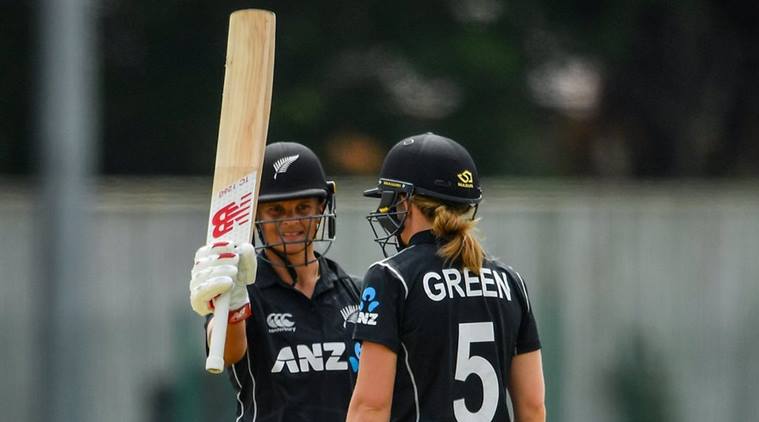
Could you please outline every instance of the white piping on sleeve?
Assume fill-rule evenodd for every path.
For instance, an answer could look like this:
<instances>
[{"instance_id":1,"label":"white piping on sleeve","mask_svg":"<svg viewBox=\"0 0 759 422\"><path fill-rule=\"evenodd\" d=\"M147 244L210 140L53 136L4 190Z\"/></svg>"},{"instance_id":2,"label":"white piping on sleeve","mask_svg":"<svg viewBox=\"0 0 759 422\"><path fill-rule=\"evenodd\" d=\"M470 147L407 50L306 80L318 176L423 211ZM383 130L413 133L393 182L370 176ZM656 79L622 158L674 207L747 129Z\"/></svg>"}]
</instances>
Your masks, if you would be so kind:
<instances>
[{"instance_id":1,"label":"white piping on sleeve","mask_svg":"<svg viewBox=\"0 0 759 422\"><path fill-rule=\"evenodd\" d=\"M384 262L380 262L376 264L383 267L384 267L390 270L395 276L397 278L400 280L405 290L405 298L407 298L409 293L409 289L407 284L404 279L398 271L394 268L388 264Z\"/></svg>"},{"instance_id":2,"label":"white piping on sleeve","mask_svg":"<svg viewBox=\"0 0 759 422\"><path fill-rule=\"evenodd\" d=\"M527 293L525 284L521 276L517 271L510 267L509 267L516 275L520 283L523 294L524 295L527 307L527 311L530 312L530 301Z\"/></svg>"},{"instance_id":3,"label":"white piping on sleeve","mask_svg":"<svg viewBox=\"0 0 759 422\"><path fill-rule=\"evenodd\" d=\"M405 345L402 341L401 344L405 354L405 364L410 376L411 381L414 393L414 399L416 410L416 417L415 421L418 422L420 421L420 407L419 402L418 391L413 372L412 372L409 361L409 354Z\"/></svg>"}]
</instances>

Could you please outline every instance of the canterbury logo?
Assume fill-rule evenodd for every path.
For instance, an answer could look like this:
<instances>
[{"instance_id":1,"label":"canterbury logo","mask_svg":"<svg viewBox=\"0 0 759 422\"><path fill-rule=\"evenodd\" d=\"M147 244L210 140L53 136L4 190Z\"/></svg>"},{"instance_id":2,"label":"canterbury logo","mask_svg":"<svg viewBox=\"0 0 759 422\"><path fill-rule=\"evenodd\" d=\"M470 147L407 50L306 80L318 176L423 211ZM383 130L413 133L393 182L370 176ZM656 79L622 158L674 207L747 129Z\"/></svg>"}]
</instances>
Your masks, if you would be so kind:
<instances>
[{"instance_id":1,"label":"canterbury logo","mask_svg":"<svg viewBox=\"0 0 759 422\"><path fill-rule=\"evenodd\" d=\"M274 170L274 179L276 180L278 174L286 173L290 165L298 159L300 155L294 155L290 156L284 157L278 160L273 164Z\"/></svg>"},{"instance_id":2,"label":"canterbury logo","mask_svg":"<svg viewBox=\"0 0 759 422\"><path fill-rule=\"evenodd\" d=\"M295 323L291 319L293 314L287 313L272 313L267 316L266 321L269 328L269 333L286 331L295 332Z\"/></svg>"},{"instance_id":3,"label":"canterbury logo","mask_svg":"<svg viewBox=\"0 0 759 422\"><path fill-rule=\"evenodd\" d=\"M465 170L460 173L457 174L458 179L463 183L472 183L473 181L473 176L472 172L468 170Z\"/></svg>"}]
</instances>

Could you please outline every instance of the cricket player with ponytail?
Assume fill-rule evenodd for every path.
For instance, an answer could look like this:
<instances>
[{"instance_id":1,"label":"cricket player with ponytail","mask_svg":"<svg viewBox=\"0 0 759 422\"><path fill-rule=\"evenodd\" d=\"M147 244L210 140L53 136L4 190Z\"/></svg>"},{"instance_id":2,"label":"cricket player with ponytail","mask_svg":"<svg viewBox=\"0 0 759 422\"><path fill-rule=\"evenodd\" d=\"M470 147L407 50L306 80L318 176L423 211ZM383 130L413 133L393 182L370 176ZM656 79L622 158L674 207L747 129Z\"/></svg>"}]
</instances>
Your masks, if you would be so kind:
<instances>
[{"instance_id":1,"label":"cricket player with ponytail","mask_svg":"<svg viewBox=\"0 0 759 422\"><path fill-rule=\"evenodd\" d=\"M354 336L351 364L358 375L348 413L348 422L395 421L510 421L507 399L510 395L516 422L545 421L544 390L540 340L525 280L515 270L489 257L475 235L475 214L482 197L478 172L467 150L451 139L429 133L403 139L391 149L385 158L377 187L365 192L365 196L379 198L379 206L368 217L377 241L388 259L372 264L366 275Z\"/></svg>"}]
</instances>

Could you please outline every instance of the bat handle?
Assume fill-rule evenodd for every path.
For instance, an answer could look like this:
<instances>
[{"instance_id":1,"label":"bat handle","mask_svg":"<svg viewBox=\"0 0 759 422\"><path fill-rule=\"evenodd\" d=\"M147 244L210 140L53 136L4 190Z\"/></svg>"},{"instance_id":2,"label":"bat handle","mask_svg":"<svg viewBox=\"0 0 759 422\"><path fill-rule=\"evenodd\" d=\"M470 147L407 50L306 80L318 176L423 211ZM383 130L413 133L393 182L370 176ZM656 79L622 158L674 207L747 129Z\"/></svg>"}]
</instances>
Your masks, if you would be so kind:
<instances>
[{"instance_id":1,"label":"bat handle","mask_svg":"<svg viewBox=\"0 0 759 422\"><path fill-rule=\"evenodd\" d=\"M209 347L209 353L207 358L205 367L208 372L212 374L219 374L223 372L224 368L224 353L228 320L230 297L229 291L214 299L214 322Z\"/></svg>"}]
</instances>

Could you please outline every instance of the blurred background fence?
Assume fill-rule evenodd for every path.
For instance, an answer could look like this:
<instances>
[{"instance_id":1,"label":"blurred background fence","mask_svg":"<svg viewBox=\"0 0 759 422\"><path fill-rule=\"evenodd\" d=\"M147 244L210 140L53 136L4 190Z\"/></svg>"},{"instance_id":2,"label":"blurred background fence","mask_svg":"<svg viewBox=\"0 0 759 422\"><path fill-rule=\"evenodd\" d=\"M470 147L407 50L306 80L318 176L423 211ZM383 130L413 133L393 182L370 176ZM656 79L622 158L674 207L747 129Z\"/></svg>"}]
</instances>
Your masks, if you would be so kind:
<instances>
[{"instance_id":1,"label":"blurred background fence","mask_svg":"<svg viewBox=\"0 0 759 422\"><path fill-rule=\"evenodd\" d=\"M673 182L650 184L486 179L484 185L486 199L481 208L481 233L489 250L527 277L543 338L549 415L551 421L749 421L759 415L759 312L759 191L750 183ZM96 208L87 216L95 238L86 245L69 245L87 251L88 296L81 298L85 344L79 345L87 371L71 389L79 389L86 401L72 404L81 409L82 421L170 421L233 420L234 401L226 376L214 377L204 374L202 321L189 308L187 282L193 249L204 242L210 180L206 178L138 179L109 179L99 182ZM40 349L34 315L47 310L32 286L46 258L36 252L35 239L45 239L36 223L36 196L19 180L0 178L0 273L0 359L4 370L0 382L0 406L4 420L31 421L41 400L35 372L43 354L55 352ZM372 179L338 179L338 239L330 253L351 272L360 275L368 265L381 257L363 217L372 204L358 194Z\"/></svg>"}]
</instances>

